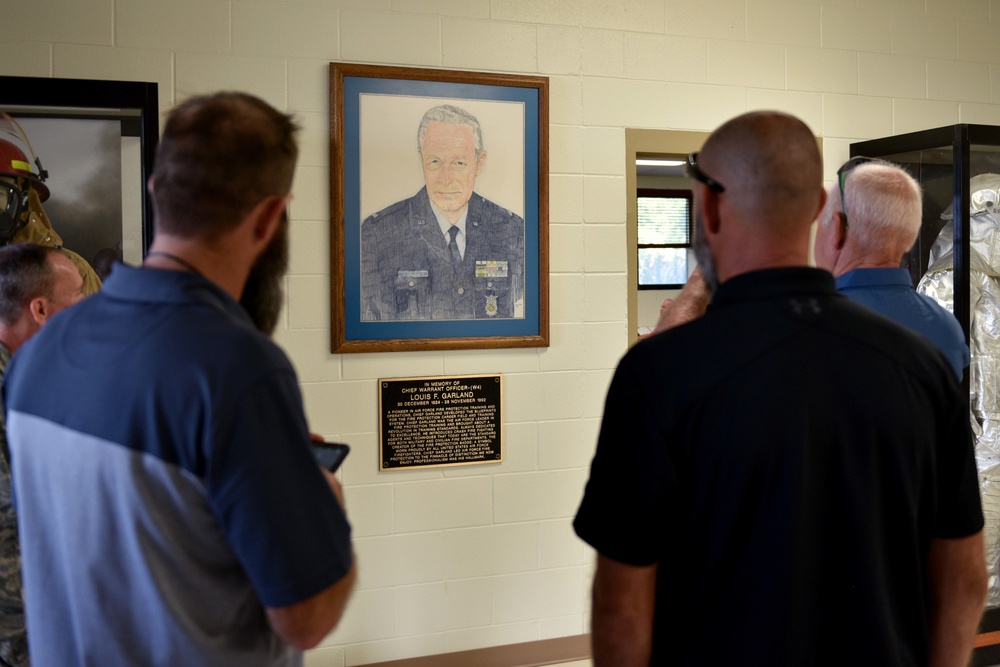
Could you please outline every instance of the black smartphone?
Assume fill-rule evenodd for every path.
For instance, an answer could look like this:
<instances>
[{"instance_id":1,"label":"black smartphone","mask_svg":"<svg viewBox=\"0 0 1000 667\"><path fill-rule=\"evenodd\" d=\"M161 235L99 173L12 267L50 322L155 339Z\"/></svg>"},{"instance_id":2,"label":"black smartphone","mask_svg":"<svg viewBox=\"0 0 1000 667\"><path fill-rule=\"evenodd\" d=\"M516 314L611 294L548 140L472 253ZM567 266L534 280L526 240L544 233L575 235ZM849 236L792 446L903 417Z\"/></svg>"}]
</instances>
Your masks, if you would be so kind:
<instances>
[{"instance_id":1,"label":"black smartphone","mask_svg":"<svg viewBox=\"0 0 1000 667\"><path fill-rule=\"evenodd\" d=\"M350 449L348 444L327 442L311 442L312 450L316 461L323 467L331 472L335 472L340 466L346 457Z\"/></svg>"}]
</instances>

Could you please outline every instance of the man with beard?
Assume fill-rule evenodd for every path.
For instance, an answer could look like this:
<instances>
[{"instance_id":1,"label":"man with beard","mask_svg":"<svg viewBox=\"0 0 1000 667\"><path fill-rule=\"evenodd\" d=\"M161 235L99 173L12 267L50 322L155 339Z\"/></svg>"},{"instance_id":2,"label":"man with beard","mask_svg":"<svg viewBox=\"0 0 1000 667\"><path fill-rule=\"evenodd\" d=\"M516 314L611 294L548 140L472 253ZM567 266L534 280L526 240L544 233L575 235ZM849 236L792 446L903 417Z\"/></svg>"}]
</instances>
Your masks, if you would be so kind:
<instances>
[{"instance_id":1,"label":"man with beard","mask_svg":"<svg viewBox=\"0 0 1000 667\"><path fill-rule=\"evenodd\" d=\"M252 95L221 93L185 101L168 116L149 187L156 211L156 235L143 267L116 266L102 291L52 322L18 352L5 378L7 421L23 555L28 634L36 664L301 666L304 649L313 647L338 623L355 577L350 532L336 479L316 466L309 448L310 437L295 373L286 355L261 332L238 302L254 265L270 284L280 280L285 254L286 212L297 153L293 120Z\"/></svg>"},{"instance_id":2,"label":"man with beard","mask_svg":"<svg viewBox=\"0 0 1000 667\"><path fill-rule=\"evenodd\" d=\"M277 326L283 303L282 281L287 270L289 249L288 240L288 218L287 211L283 214L283 220L272 241L252 267L239 302L247 311L255 325L267 335L272 335Z\"/></svg>"},{"instance_id":3,"label":"man with beard","mask_svg":"<svg viewBox=\"0 0 1000 667\"><path fill-rule=\"evenodd\" d=\"M714 294L706 315L637 343L621 360L610 387L590 478L573 527L598 553L593 587L592 638L595 667L647 666L965 665L969 657L986 593L981 510L966 400L953 371L927 340L839 295L829 272L808 266L810 227L824 203L821 160L814 136L800 120L779 112L754 112L734 118L712 133L700 154L690 156L702 272Z\"/></svg>"}]
</instances>

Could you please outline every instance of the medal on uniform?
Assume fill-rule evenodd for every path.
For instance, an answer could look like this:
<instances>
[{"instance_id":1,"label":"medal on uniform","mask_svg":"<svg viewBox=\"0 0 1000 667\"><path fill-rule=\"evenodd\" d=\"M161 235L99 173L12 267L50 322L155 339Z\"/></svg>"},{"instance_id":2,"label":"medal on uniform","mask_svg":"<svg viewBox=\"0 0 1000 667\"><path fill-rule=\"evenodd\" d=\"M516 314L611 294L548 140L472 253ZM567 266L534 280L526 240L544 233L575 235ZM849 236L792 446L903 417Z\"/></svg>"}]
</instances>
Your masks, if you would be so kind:
<instances>
[{"instance_id":1,"label":"medal on uniform","mask_svg":"<svg viewBox=\"0 0 1000 667\"><path fill-rule=\"evenodd\" d=\"M497 316L499 311L497 294L493 290L494 284L493 279L504 279L508 277L508 260L476 260L475 269L475 275L477 279L487 279L486 287L490 289L493 293L485 295L485 315L492 318Z\"/></svg>"},{"instance_id":2,"label":"medal on uniform","mask_svg":"<svg viewBox=\"0 0 1000 667\"><path fill-rule=\"evenodd\" d=\"M478 278L508 278L508 261L504 260L476 260L475 275Z\"/></svg>"}]
</instances>

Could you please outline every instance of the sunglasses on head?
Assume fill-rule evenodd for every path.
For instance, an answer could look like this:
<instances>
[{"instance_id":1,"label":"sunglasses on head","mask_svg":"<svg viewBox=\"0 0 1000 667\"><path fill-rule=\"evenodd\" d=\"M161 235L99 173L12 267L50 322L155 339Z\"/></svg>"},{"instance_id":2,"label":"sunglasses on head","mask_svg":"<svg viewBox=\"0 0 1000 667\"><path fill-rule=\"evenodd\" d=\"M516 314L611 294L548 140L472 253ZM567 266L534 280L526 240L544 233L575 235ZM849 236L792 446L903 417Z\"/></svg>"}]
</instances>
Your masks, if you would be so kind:
<instances>
[{"instance_id":1,"label":"sunglasses on head","mask_svg":"<svg viewBox=\"0 0 1000 667\"><path fill-rule=\"evenodd\" d=\"M837 177L840 189L841 207L845 228L848 227L845 198L844 193L847 176L852 170L862 164L876 162L878 159L861 156L857 156L848 160L837 170Z\"/></svg>"},{"instance_id":2,"label":"sunglasses on head","mask_svg":"<svg viewBox=\"0 0 1000 667\"><path fill-rule=\"evenodd\" d=\"M718 181L708 175L700 169L697 163L699 152L689 153L686 159L685 172L687 176L704 184L710 188L713 192L721 193L725 191L725 187Z\"/></svg>"}]
</instances>

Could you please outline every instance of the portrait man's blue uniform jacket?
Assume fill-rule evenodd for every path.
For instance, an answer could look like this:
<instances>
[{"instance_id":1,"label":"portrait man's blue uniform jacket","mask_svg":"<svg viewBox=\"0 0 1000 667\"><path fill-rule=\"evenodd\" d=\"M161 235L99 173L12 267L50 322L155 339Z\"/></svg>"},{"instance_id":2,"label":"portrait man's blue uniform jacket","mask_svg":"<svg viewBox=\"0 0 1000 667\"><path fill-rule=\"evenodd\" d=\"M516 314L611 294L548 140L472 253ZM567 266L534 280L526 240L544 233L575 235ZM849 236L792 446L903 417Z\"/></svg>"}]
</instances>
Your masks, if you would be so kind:
<instances>
[{"instance_id":1,"label":"portrait man's blue uniform jacket","mask_svg":"<svg viewBox=\"0 0 1000 667\"><path fill-rule=\"evenodd\" d=\"M425 187L415 195L392 205L366 218L361 227L361 320L399 320L493 318L512 318L523 313L525 229L523 218L475 193L469 199L465 231L465 251L460 262L455 261L449 248L449 240L442 232L431 206Z\"/></svg>"}]
</instances>

